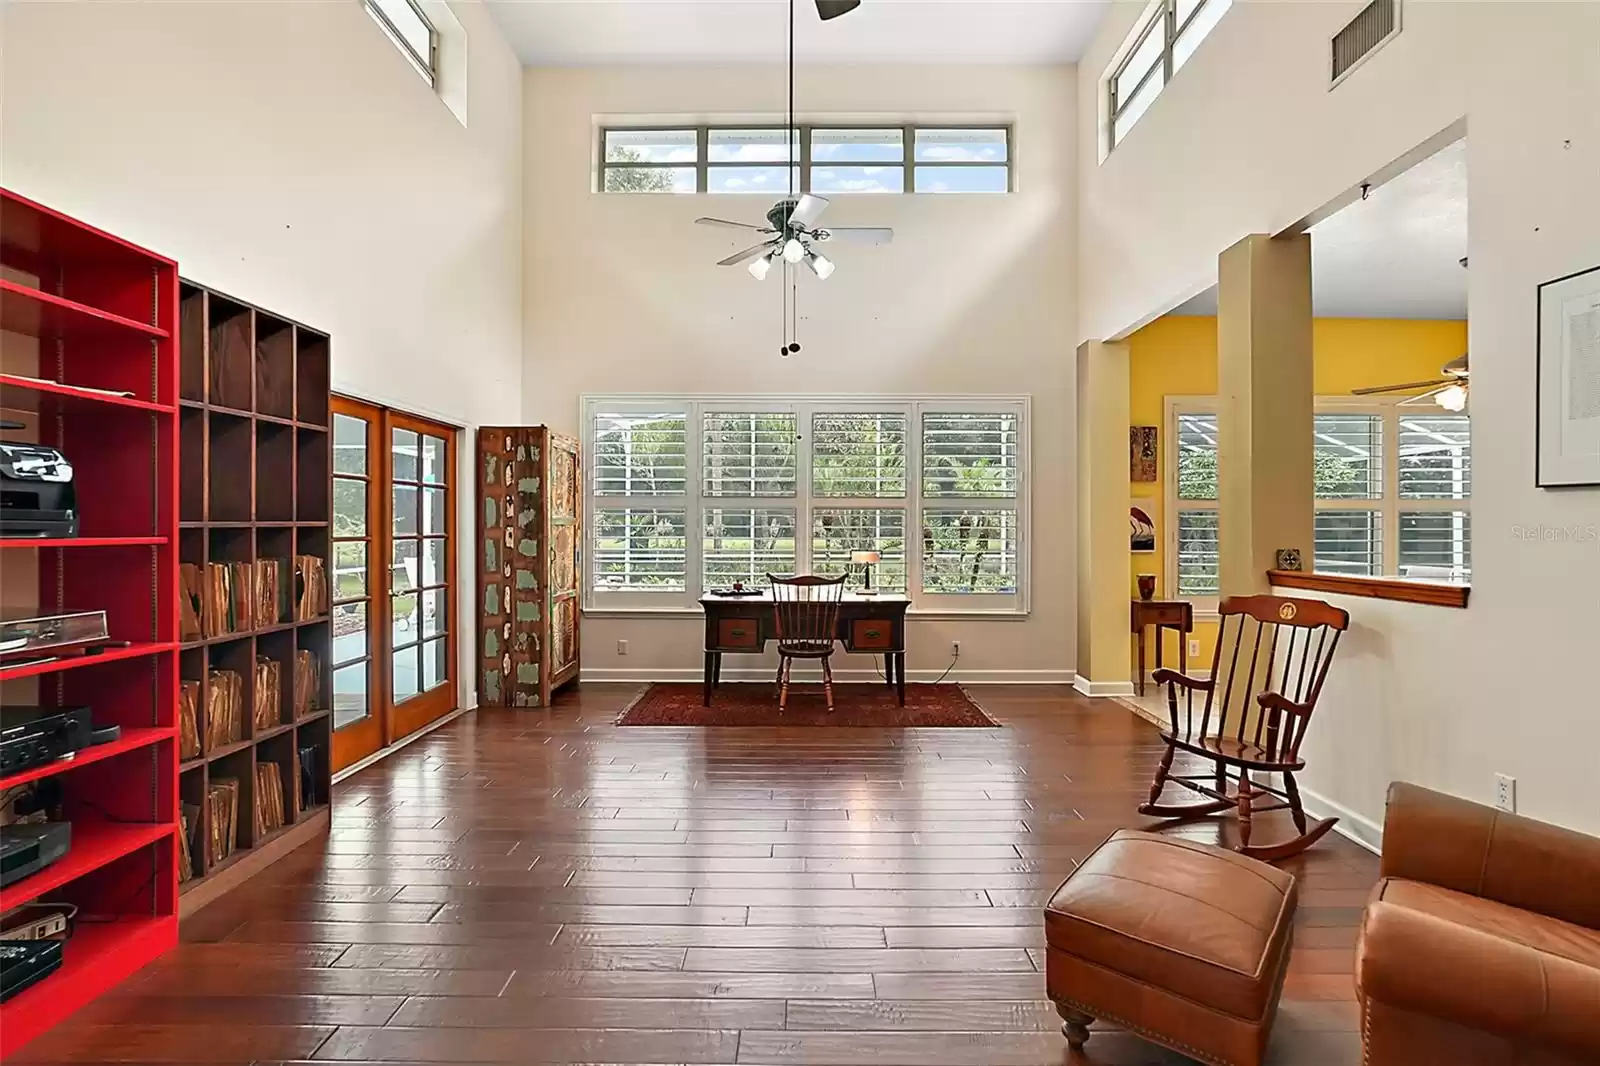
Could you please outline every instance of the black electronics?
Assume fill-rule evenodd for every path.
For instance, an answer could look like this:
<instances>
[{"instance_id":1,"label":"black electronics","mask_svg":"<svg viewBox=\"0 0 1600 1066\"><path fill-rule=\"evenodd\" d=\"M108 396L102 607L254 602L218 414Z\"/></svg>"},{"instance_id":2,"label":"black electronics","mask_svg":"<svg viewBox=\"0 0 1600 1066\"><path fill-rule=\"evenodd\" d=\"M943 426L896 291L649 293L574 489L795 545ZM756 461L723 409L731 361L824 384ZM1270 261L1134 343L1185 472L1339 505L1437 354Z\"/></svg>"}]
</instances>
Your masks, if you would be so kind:
<instances>
[{"instance_id":1,"label":"black electronics","mask_svg":"<svg viewBox=\"0 0 1600 1066\"><path fill-rule=\"evenodd\" d=\"M28 617L0 615L0 656L18 656L28 654L46 654L61 650L79 648L85 645L105 644L110 640L105 611L83 611L51 615Z\"/></svg>"},{"instance_id":2,"label":"black electronics","mask_svg":"<svg viewBox=\"0 0 1600 1066\"><path fill-rule=\"evenodd\" d=\"M37 940L33 941L0 941L0 1002L4 1002L53 973L62 964L64 943L56 940Z\"/></svg>"},{"instance_id":3,"label":"black electronics","mask_svg":"<svg viewBox=\"0 0 1600 1066\"><path fill-rule=\"evenodd\" d=\"M33 443L0 441L0 537L71 538L78 535L78 515L71 463L55 448Z\"/></svg>"},{"instance_id":4,"label":"black electronics","mask_svg":"<svg viewBox=\"0 0 1600 1066\"><path fill-rule=\"evenodd\" d=\"M79 751L92 743L90 712L87 707L45 707L21 705L0 707L0 777L18 773Z\"/></svg>"},{"instance_id":5,"label":"black electronics","mask_svg":"<svg viewBox=\"0 0 1600 1066\"><path fill-rule=\"evenodd\" d=\"M70 849L71 835L71 824L67 822L38 822L0 826L0 887L12 884L47 867L65 856Z\"/></svg>"},{"instance_id":6,"label":"black electronics","mask_svg":"<svg viewBox=\"0 0 1600 1066\"><path fill-rule=\"evenodd\" d=\"M117 741L121 736L121 727L113 724L94 728L90 731L89 740L90 745L96 746Z\"/></svg>"}]
</instances>

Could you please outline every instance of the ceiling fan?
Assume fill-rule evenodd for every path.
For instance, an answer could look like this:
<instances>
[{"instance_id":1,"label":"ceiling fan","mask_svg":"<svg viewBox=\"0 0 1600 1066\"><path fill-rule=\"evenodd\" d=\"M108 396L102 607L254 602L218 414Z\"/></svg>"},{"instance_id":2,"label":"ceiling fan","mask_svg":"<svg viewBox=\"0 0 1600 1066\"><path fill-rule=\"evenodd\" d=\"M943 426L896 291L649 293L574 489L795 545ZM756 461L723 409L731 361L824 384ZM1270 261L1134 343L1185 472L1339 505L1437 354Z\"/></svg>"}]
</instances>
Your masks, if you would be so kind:
<instances>
[{"instance_id":1,"label":"ceiling fan","mask_svg":"<svg viewBox=\"0 0 1600 1066\"><path fill-rule=\"evenodd\" d=\"M774 263L780 260L790 265L806 264L819 278L826 279L835 269L834 263L814 247L837 239L879 245L888 244L893 238L893 229L878 227L840 227L825 230L815 224L830 202L825 198L805 193L796 199L782 199L766 212L766 226L709 217L696 218L696 224L751 230L763 235L766 239L718 262L718 266L734 266L749 262L748 271L759 280L764 279Z\"/></svg>"},{"instance_id":2,"label":"ceiling fan","mask_svg":"<svg viewBox=\"0 0 1600 1066\"><path fill-rule=\"evenodd\" d=\"M1449 411L1458 412L1466 409L1469 393L1469 379L1468 356L1464 354L1444 364L1441 368L1442 378L1351 390L1354 395L1373 395L1424 389L1430 390L1402 401L1401 406L1411 406L1432 404Z\"/></svg>"}]
</instances>

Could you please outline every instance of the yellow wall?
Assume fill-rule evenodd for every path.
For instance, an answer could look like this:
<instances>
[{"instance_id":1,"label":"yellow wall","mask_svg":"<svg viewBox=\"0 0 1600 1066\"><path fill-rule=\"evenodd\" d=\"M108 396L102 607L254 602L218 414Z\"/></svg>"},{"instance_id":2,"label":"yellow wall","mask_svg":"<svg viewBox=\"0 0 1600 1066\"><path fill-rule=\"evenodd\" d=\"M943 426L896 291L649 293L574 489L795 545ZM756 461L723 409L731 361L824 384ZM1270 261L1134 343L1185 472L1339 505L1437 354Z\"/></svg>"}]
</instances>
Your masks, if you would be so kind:
<instances>
[{"instance_id":1,"label":"yellow wall","mask_svg":"<svg viewBox=\"0 0 1600 1066\"><path fill-rule=\"evenodd\" d=\"M1313 330L1315 390L1318 396L1345 396L1356 388L1435 378L1441 365L1467 351L1467 322L1369 319L1316 319ZM1166 422L1166 397L1213 395L1217 384L1217 335L1214 317L1166 316L1130 335L1130 424L1159 426L1158 444L1164 477L1170 444ZM1130 554L1130 595L1137 596L1136 577L1140 572L1158 575L1157 597L1170 595L1165 569L1167 526L1165 521L1163 482L1150 483L1130 483L1130 496L1155 522L1158 548L1154 554ZM1200 641L1199 661L1191 656L1190 671L1209 668L1216 634L1216 623L1197 621L1194 637ZM1178 660L1177 637L1169 632L1165 635L1164 663L1175 667ZM1153 668L1155 648L1151 647L1146 669Z\"/></svg>"}]
</instances>

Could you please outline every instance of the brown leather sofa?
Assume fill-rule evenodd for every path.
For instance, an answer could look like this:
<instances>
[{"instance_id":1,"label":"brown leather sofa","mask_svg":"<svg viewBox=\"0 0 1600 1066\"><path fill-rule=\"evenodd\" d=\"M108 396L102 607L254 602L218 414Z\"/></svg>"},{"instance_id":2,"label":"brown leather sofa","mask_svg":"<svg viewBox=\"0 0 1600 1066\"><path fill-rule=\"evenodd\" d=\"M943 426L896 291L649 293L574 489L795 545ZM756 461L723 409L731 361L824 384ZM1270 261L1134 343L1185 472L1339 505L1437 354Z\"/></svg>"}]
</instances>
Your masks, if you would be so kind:
<instances>
[{"instance_id":1,"label":"brown leather sofa","mask_svg":"<svg viewBox=\"0 0 1600 1066\"><path fill-rule=\"evenodd\" d=\"M1358 945L1356 972L1368 1066L1573 1066L1600 1063L1600 840L1400 782L1389 790L1380 880L1367 907Z\"/></svg>"}]
</instances>

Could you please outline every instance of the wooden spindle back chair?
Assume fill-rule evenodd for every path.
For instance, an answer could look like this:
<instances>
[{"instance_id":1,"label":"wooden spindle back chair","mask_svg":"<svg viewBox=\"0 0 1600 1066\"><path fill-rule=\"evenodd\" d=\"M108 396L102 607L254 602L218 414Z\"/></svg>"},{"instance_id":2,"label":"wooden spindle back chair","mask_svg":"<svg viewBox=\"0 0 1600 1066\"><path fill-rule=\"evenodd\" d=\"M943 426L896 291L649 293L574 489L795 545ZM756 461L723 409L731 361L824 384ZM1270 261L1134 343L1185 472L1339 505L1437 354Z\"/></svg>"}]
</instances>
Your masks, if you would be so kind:
<instances>
[{"instance_id":1,"label":"wooden spindle back chair","mask_svg":"<svg viewBox=\"0 0 1600 1066\"><path fill-rule=\"evenodd\" d=\"M830 659L834 649L837 622L846 576L828 577L811 575L783 576L768 574L774 604L777 647L780 659L777 678L780 711L786 707L792 664L795 659L820 660L823 670L825 696L829 712L834 709L831 666Z\"/></svg>"},{"instance_id":2,"label":"wooden spindle back chair","mask_svg":"<svg viewBox=\"0 0 1600 1066\"><path fill-rule=\"evenodd\" d=\"M1305 766L1300 749L1340 638L1349 625L1348 612L1320 601L1261 595L1224 598L1210 679L1199 680L1169 669L1157 669L1153 680L1166 687L1170 727L1161 733L1166 749L1141 814L1184 819L1235 809L1239 822L1239 852L1271 862L1302 852L1335 825L1333 817L1309 825L1293 774ZM1299 835L1276 845L1251 845L1252 821L1257 814L1288 809ZM1205 774L1172 774L1173 759L1178 751L1212 761L1215 769ZM1207 798L1197 804L1161 804L1162 790L1171 782ZM1252 779L1254 773L1282 775L1283 788ZM1237 790L1229 792L1229 771L1237 775ZM1197 716L1196 693L1202 696Z\"/></svg>"}]
</instances>

